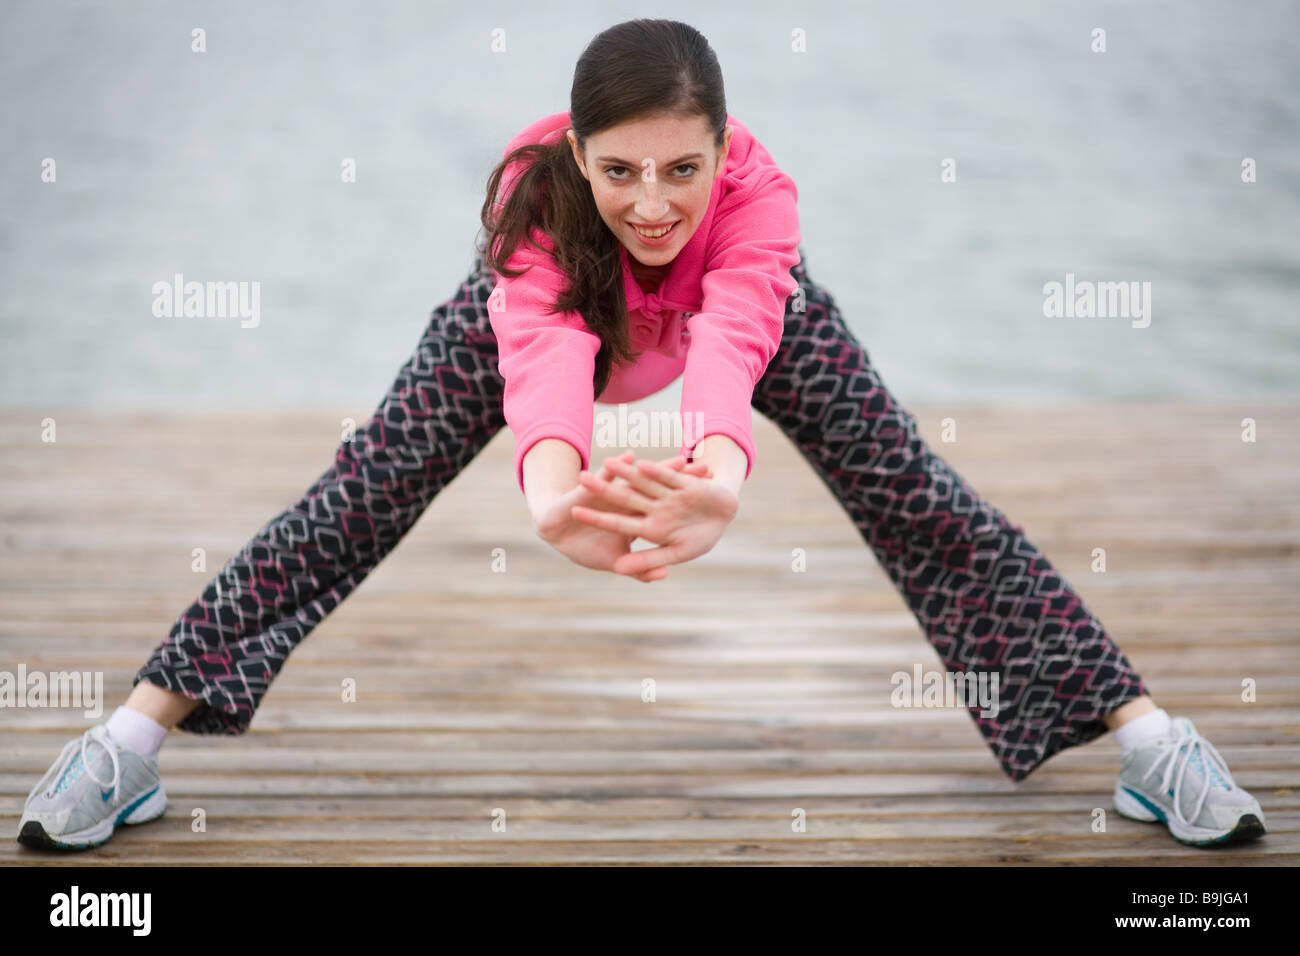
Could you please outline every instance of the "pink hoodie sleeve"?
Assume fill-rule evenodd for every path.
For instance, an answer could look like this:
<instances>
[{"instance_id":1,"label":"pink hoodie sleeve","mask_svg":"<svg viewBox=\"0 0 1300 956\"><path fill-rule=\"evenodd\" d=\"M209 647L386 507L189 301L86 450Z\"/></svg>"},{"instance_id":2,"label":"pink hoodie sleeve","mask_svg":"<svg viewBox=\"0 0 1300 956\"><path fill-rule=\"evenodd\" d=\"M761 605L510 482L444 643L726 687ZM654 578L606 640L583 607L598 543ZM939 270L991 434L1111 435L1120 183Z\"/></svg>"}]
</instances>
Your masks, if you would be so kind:
<instances>
[{"instance_id":1,"label":"pink hoodie sleeve","mask_svg":"<svg viewBox=\"0 0 1300 956\"><path fill-rule=\"evenodd\" d=\"M524 491L523 459L534 444L547 437L563 439L578 449L583 470L589 467L594 415L593 373L601 339L589 330L577 311L549 312L566 281L549 255L522 241L508 263L511 270L532 265L525 274L515 278L500 276L488 302L489 320L498 342L499 370L505 382L503 411L516 440L514 463L519 488ZM550 239L535 227L533 236L550 249Z\"/></svg>"},{"instance_id":2,"label":"pink hoodie sleeve","mask_svg":"<svg viewBox=\"0 0 1300 956\"><path fill-rule=\"evenodd\" d=\"M748 478L757 454L752 434L751 405L753 390L779 348L783 332L786 301L799 285L789 271L800 260L797 191L794 181L762 153L769 167L740 190L729 195L715 213L702 289L702 310L686 320L691 336L683 378L681 406L684 440L680 453L690 456L696 443L709 434L720 433L731 437L746 453Z\"/></svg>"}]
</instances>

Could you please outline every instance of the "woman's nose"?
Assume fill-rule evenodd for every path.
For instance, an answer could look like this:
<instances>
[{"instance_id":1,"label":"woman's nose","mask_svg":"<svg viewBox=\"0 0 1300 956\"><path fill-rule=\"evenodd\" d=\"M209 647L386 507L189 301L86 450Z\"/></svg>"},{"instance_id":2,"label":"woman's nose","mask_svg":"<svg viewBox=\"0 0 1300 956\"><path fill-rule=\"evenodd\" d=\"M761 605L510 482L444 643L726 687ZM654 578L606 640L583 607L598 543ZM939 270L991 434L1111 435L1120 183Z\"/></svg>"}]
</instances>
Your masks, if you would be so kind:
<instances>
[{"instance_id":1,"label":"woman's nose","mask_svg":"<svg viewBox=\"0 0 1300 956\"><path fill-rule=\"evenodd\" d=\"M667 212L668 204L662 193L660 186L656 181L648 181L642 180L640 194L635 205L635 212L642 221L650 223L658 222L660 217Z\"/></svg>"}]
</instances>

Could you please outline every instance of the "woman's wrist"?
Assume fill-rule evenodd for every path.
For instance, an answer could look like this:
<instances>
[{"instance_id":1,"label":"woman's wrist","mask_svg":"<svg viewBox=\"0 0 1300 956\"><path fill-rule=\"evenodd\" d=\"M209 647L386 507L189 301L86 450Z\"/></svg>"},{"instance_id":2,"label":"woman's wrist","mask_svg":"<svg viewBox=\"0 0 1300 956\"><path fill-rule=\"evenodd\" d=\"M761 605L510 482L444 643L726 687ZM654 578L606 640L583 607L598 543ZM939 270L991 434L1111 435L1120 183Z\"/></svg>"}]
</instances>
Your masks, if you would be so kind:
<instances>
[{"instance_id":1,"label":"woman's wrist","mask_svg":"<svg viewBox=\"0 0 1300 956\"><path fill-rule=\"evenodd\" d=\"M701 461L709 465L713 474L712 479L730 490L738 499L748 466L748 458L743 449L730 437L721 433L714 433L705 436L694 447L692 459L697 462Z\"/></svg>"}]
</instances>

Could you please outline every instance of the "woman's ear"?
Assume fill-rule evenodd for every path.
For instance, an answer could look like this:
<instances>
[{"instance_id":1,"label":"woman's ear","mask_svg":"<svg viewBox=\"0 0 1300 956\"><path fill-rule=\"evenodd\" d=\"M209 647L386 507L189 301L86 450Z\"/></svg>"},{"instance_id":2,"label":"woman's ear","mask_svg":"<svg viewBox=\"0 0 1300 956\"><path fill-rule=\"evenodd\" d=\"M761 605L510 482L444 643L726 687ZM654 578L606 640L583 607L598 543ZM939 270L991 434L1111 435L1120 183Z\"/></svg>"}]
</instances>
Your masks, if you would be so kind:
<instances>
[{"instance_id":1,"label":"woman's ear","mask_svg":"<svg viewBox=\"0 0 1300 956\"><path fill-rule=\"evenodd\" d=\"M575 132L571 128L566 131L566 137L570 145L574 160L584 178L590 180L586 170L581 151L578 146Z\"/></svg>"},{"instance_id":2,"label":"woman's ear","mask_svg":"<svg viewBox=\"0 0 1300 956\"><path fill-rule=\"evenodd\" d=\"M726 161L729 154L729 149L734 128L729 125L725 127L724 137L724 141L718 149L718 157L715 168L714 178L721 174L726 165Z\"/></svg>"}]
</instances>

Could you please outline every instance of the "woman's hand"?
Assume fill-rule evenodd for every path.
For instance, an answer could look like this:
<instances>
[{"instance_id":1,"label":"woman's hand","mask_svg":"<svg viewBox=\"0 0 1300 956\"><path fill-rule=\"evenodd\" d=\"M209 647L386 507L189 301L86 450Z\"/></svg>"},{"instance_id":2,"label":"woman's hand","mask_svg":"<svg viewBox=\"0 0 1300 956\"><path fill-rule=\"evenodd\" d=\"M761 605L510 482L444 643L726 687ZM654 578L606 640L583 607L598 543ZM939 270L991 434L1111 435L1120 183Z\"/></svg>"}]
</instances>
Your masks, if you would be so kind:
<instances>
[{"instance_id":1,"label":"woman's hand","mask_svg":"<svg viewBox=\"0 0 1300 956\"><path fill-rule=\"evenodd\" d=\"M633 567L618 565L618 561L631 553L631 545L638 535L628 535L578 520L573 512L578 509L595 514L603 514L598 508L614 508L622 516L630 516L636 513L621 511L618 506L584 484L584 480L596 483L596 488L603 488L612 483L614 475L609 470L612 463L619 462L627 465L630 451L617 458L607 459L597 476L587 472L579 473L580 484L547 504L534 518L534 527L539 536L558 551L580 566L623 574L648 583L665 578L668 572L663 562L641 561ZM679 456L661 465L667 473L702 478L711 474L709 467L701 462L687 463L683 457Z\"/></svg>"},{"instance_id":2,"label":"woman's hand","mask_svg":"<svg viewBox=\"0 0 1300 956\"><path fill-rule=\"evenodd\" d=\"M737 495L720 482L676 465L685 461L681 456L663 464L643 459L632 463L623 456L607 461L604 468L627 481L622 485L585 473L579 476L582 486L598 497L604 511L582 503L572 509L573 518L594 528L626 536L630 541L642 537L660 547L629 552L614 559L613 571L634 576L662 567L666 577L666 564L685 562L711 550L737 512L740 504Z\"/></svg>"}]
</instances>

